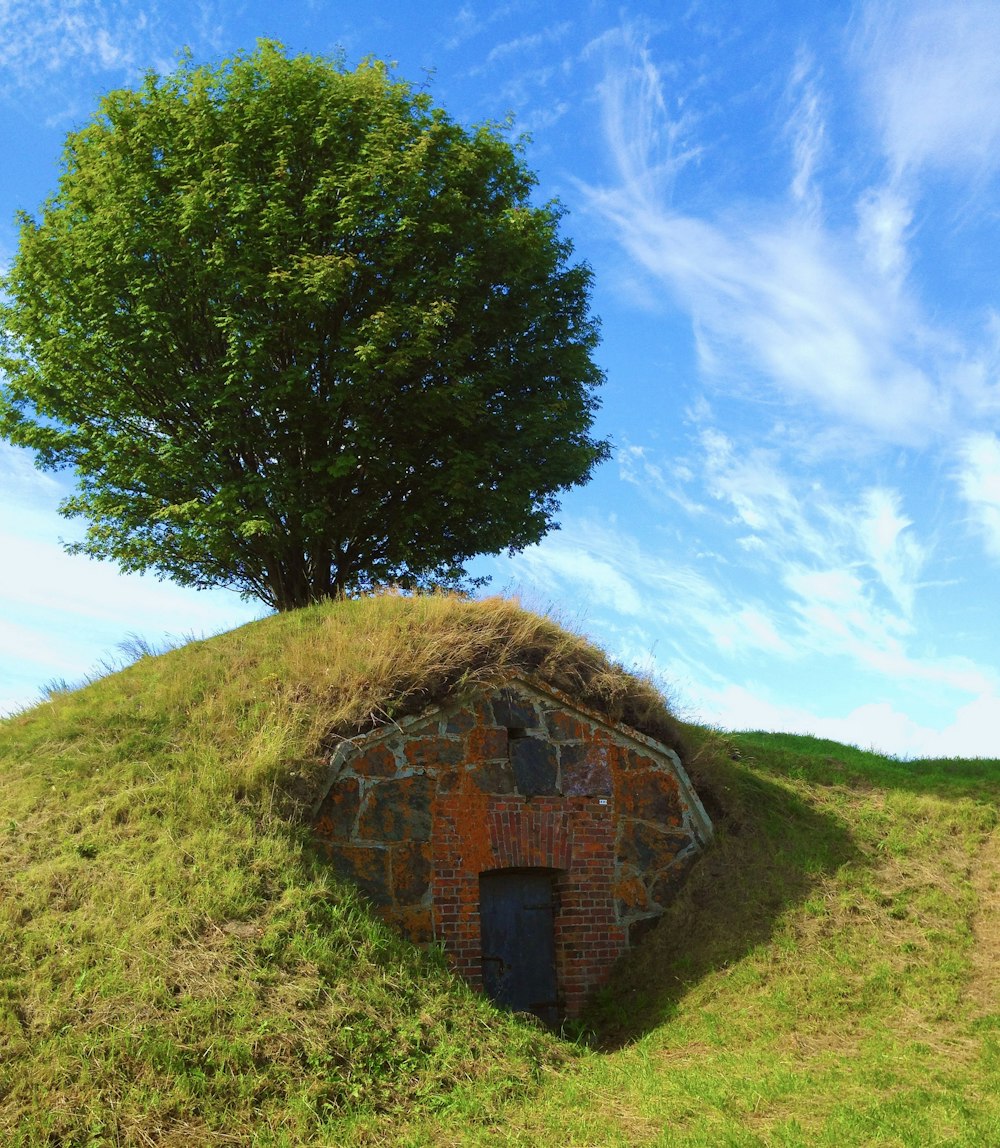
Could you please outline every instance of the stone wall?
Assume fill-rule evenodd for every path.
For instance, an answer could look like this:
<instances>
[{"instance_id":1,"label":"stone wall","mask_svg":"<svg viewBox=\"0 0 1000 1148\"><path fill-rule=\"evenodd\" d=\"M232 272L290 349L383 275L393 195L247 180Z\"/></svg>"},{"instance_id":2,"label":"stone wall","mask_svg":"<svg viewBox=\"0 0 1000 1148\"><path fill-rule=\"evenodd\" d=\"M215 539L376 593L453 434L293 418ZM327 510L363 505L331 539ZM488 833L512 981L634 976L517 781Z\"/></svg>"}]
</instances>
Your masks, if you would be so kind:
<instances>
[{"instance_id":1,"label":"stone wall","mask_svg":"<svg viewBox=\"0 0 1000 1148\"><path fill-rule=\"evenodd\" d=\"M557 911L554 918L558 982L565 1013L573 1016L627 946L664 910L699 848L711 834L711 826L676 756L650 739L606 722L564 697L519 681L490 695L417 719L410 719L355 743L343 743L333 758L330 787L315 811L315 831L335 869L359 885L387 920L416 942L441 941L455 970L481 988L479 875L490 870L539 866L556 872Z\"/></svg>"}]
</instances>

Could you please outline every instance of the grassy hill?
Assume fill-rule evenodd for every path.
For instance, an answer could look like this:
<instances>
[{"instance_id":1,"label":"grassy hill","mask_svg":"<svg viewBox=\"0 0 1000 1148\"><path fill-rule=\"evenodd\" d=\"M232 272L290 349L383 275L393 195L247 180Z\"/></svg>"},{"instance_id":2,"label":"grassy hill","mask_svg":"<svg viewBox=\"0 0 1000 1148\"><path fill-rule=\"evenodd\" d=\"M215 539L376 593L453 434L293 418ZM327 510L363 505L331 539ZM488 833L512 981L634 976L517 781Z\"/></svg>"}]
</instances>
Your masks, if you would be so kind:
<instances>
[{"instance_id":1,"label":"grassy hill","mask_svg":"<svg viewBox=\"0 0 1000 1148\"><path fill-rule=\"evenodd\" d=\"M897 762L828 742L771 735L721 735L677 722L650 685L621 671L585 642L508 602L385 596L282 615L160 655L0 723L0 1143L13 1145L632 1144L1000 1144L1000 1037L997 822L1000 762ZM303 819L330 745L341 737L420 709L449 690L494 682L516 668L536 673L680 748L717 825L717 840L661 926L623 962L574 1040L560 1039L492 1008L449 975L438 954L420 954L382 928L318 860Z\"/></svg>"}]
</instances>

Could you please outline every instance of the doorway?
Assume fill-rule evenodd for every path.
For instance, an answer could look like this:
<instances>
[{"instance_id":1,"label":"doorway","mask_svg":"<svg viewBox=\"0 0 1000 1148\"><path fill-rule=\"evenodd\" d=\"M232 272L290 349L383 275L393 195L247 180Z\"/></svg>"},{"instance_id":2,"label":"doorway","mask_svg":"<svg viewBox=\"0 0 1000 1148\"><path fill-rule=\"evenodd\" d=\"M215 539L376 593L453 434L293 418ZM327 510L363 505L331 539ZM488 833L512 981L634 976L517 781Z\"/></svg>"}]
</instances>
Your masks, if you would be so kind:
<instances>
[{"instance_id":1,"label":"doorway","mask_svg":"<svg viewBox=\"0 0 1000 1148\"><path fill-rule=\"evenodd\" d=\"M481 949L484 990L496 1003L516 1011L530 1011L554 1028L560 1022L555 964L554 918L556 906L554 886L556 873L551 869L531 868L492 871L480 874Z\"/></svg>"}]
</instances>

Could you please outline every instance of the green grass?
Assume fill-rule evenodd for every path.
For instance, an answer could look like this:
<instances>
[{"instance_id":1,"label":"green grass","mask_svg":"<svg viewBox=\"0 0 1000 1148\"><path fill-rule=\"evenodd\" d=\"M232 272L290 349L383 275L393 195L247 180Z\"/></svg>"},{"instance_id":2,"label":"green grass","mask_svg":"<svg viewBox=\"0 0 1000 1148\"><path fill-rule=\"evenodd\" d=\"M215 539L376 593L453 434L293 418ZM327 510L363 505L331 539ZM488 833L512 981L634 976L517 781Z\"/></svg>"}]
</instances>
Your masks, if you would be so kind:
<instances>
[{"instance_id":1,"label":"green grass","mask_svg":"<svg viewBox=\"0 0 1000 1148\"><path fill-rule=\"evenodd\" d=\"M536 1095L509 1104L498 1117L457 1131L434 1120L413 1123L401 1143L432 1144L743 1146L980 1145L1000 1143L1000 899L997 894L997 807L1000 802L1000 761L901 762L815 738L765 734L730 735L723 740L703 732L693 769L715 804L719 838L659 927L627 957L590 1011L592 1047L572 1069L549 1076Z\"/></svg>"},{"instance_id":2,"label":"green grass","mask_svg":"<svg viewBox=\"0 0 1000 1148\"><path fill-rule=\"evenodd\" d=\"M7 1145L639 1145L982 1145L1000 1142L1000 761L901 762L815 738L681 729L645 683L623 674L580 640L508 603L386 597L283 615L139 663L0 724L0 1143ZM717 839L658 928L623 961L571 1040L557 1038L487 1005L449 975L439 954L421 954L392 935L319 862L302 819L335 739L519 667L584 691L631 722L679 745L717 826Z\"/></svg>"}]
</instances>

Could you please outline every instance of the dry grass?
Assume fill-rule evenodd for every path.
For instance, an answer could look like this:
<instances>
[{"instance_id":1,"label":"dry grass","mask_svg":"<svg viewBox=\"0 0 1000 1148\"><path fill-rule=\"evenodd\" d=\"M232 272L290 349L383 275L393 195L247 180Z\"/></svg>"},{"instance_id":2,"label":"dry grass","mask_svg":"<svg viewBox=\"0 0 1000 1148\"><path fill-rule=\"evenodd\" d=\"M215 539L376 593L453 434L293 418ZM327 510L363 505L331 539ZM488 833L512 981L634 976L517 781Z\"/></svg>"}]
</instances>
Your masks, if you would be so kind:
<instances>
[{"instance_id":1,"label":"dry grass","mask_svg":"<svg viewBox=\"0 0 1000 1148\"><path fill-rule=\"evenodd\" d=\"M972 918L972 927L975 943L973 954L974 975L970 983L969 995L983 1015L996 1014L1000 1009L1000 829L991 834L974 860L971 870L971 881L976 899L976 909Z\"/></svg>"}]
</instances>

